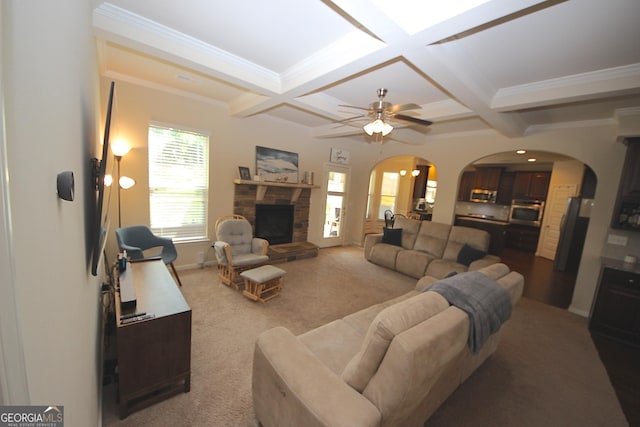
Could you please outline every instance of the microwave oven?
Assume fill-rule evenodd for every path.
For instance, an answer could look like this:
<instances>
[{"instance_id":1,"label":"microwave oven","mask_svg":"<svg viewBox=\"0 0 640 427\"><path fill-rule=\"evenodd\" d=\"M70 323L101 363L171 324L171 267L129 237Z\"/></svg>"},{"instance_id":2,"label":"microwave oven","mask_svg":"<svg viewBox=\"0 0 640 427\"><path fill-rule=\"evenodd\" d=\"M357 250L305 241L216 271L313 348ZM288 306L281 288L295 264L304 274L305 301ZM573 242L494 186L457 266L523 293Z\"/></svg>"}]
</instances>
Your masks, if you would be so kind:
<instances>
[{"instance_id":1,"label":"microwave oven","mask_svg":"<svg viewBox=\"0 0 640 427\"><path fill-rule=\"evenodd\" d=\"M470 201L474 202L487 203L496 203L497 197L497 191L492 190L480 189L472 189L470 196Z\"/></svg>"},{"instance_id":2,"label":"microwave oven","mask_svg":"<svg viewBox=\"0 0 640 427\"><path fill-rule=\"evenodd\" d=\"M509 218L510 223L540 227L544 210L544 201L532 200L522 200L514 199L512 201Z\"/></svg>"}]
</instances>

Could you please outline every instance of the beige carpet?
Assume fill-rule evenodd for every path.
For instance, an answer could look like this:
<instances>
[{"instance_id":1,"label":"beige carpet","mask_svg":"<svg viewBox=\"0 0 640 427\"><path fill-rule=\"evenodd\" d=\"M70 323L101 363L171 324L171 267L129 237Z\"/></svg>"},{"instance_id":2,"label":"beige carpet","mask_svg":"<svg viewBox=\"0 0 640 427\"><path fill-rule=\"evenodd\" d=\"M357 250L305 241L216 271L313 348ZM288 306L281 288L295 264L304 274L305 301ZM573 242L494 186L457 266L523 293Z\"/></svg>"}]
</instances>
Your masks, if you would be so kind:
<instances>
[{"instance_id":1,"label":"beige carpet","mask_svg":"<svg viewBox=\"0 0 640 427\"><path fill-rule=\"evenodd\" d=\"M133 414L121 421L118 417L114 386L104 387L103 425L111 426L258 426L253 414L250 391L253 343L260 332L277 325L283 325L297 334L372 304L403 293L413 288L415 280L364 261L361 247L322 249L318 257L278 265L287 271L283 293L265 304L254 303L236 291L219 283L214 268L181 272L184 294L193 311L191 392L179 395ZM565 311L522 298L506 326L499 349L434 415L425 426L622 426L627 424L606 374L588 334L586 320Z\"/></svg>"}]
</instances>

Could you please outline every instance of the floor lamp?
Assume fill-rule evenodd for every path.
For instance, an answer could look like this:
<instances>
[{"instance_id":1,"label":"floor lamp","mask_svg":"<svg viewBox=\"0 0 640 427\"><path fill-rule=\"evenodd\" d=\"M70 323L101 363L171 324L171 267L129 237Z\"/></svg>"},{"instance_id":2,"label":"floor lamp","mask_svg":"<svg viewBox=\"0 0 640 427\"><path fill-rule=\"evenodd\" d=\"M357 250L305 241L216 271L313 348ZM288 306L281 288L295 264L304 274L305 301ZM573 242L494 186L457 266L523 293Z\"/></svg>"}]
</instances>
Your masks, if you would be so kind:
<instances>
[{"instance_id":1,"label":"floor lamp","mask_svg":"<svg viewBox=\"0 0 640 427\"><path fill-rule=\"evenodd\" d=\"M114 154L117 164L117 179L118 185L117 189L118 207L118 228L121 228L122 224L121 219L121 188L126 190L134 186L136 181L131 178L126 176L121 176L121 171L120 169L122 157L130 151L131 147L123 140L117 140L112 143L111 148L113 154Z\"/></svg>"}]
</instances>

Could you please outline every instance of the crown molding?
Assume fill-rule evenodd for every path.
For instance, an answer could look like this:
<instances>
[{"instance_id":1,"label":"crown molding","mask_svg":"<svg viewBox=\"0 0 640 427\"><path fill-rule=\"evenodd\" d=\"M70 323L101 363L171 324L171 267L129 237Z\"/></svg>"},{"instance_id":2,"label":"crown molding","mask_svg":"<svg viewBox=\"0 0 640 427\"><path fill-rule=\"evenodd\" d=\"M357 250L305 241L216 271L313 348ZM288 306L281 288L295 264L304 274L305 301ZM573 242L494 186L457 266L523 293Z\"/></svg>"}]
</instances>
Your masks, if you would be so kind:
<instances>
[{"instance_id":1,"label":"crown molding","mask_svg":"<svg viewBox=\"0 0 640 427\"><path fill-rule=\"evenodd\" d=\"M556 78L523 85L508 87L497 90L491 103L491 108L497 111L503 112L555 104L601 96L604 93L620 94L631 91L637 91L640 86L640 63L634 64Z\"/></svg>"},{"instance_id":2,"label":"crown molding","mask_svg":"<svg viewBox=\"0 0 640 427\"><path fill-rule=\"evenodd\" d=\"M222 76L226 79L235 81L239 85L253 89L275 93L281 93L281 80L279 74L273 71L204 42L139 15L133 13L109 3L105 2L95 9L93 13L93 25L96 33L116 43L123 39L134 42L144 48L146 52L152 55L163 55L183 63L186 59L190 64L184 64L190 66L197 65L201 72L217 77Z\"/></svg>"}]
</instances>

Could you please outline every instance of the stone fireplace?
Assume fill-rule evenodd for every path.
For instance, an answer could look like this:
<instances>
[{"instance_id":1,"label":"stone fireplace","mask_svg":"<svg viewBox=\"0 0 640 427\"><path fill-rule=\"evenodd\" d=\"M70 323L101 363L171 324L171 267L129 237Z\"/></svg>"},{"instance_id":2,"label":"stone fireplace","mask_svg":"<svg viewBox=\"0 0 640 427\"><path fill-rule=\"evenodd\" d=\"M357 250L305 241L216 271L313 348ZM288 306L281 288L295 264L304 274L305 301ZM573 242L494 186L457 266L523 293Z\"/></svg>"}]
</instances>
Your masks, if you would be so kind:
<instances>
[{"instance_id":1,"label":"stone fireplace","mask_svg":"<svg viewBox=\"0 0 640 427\"><path fill-rule=\"evenodd\" d=\"M291 238L290 243L303 243L307 242L309 219L311 189L317 187L305 184L263 183L255 183L248 181L236 180L234 194L234 213L244 216L251 224L256 235L256 213L257 205L261 205L261 209L270 205L275 209L293 209Z\"/></svg>"}]
</instances>

